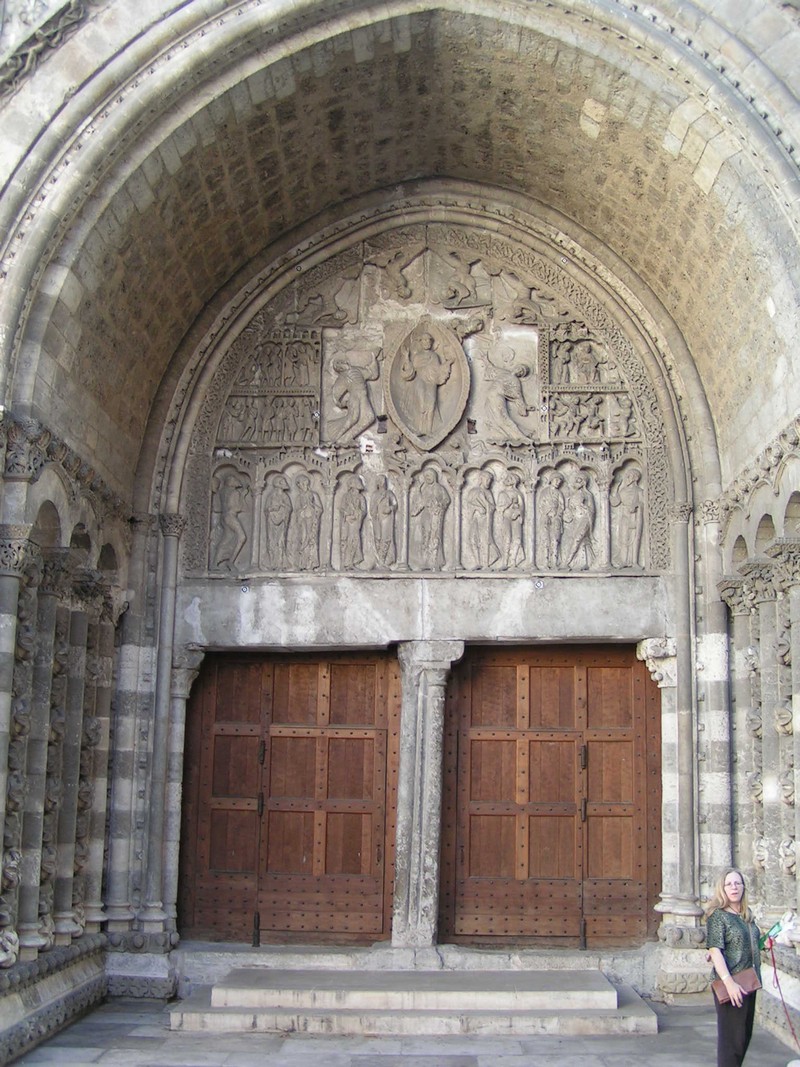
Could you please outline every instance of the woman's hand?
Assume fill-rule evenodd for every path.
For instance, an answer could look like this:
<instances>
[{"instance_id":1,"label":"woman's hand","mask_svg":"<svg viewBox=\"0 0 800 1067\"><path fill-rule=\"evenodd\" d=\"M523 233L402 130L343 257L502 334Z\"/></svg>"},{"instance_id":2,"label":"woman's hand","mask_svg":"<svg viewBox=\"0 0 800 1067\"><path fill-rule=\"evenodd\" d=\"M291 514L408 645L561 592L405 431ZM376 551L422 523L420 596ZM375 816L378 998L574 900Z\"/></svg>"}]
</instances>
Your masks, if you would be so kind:
<instances>
[{"instance_id":1,"label":"woman's hand","mask_svg":"<svg viewBox=\"0 0 800 1067\"><path fill-rule=\"evenodd\" d=\"M731 1003L738 1008L741 1007L745 996L747 995L745 990L736 982L734 976L729 975L724 980L725 987L730 997Z\"/></svg>"}]
</instances>

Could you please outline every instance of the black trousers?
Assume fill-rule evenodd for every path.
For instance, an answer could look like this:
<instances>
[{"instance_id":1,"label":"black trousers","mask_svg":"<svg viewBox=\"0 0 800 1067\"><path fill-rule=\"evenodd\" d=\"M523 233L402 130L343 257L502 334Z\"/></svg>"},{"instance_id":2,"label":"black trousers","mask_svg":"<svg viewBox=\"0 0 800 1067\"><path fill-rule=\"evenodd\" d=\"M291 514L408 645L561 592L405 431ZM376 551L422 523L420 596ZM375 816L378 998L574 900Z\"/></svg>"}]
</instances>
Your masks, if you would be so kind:
<instances>
[{"instance_id":1,"label":"black trousers","mask_svg":"<svg viewBox=\"0 0 800 1067\"><path fill-rule=\"evenodd\" d=\"M741 1067L752 1035L756 1003L756 993L745 995L741 1008L737 1008L730 1002L720 1004L714 996L717 1017L717 1067Z\"/></svg>"}]
</instances>

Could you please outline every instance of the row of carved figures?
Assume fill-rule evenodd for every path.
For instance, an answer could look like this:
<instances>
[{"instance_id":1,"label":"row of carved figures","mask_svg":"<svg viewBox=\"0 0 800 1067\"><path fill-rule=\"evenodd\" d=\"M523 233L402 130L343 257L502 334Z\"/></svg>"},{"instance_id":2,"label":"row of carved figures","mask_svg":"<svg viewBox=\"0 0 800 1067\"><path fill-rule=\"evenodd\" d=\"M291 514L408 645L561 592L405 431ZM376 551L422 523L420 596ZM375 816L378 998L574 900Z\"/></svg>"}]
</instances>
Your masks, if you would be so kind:
<instances>
[{"instance_id":1,"label":"row of carved figures","mask_svg":"<svg viewBox=\"0 0 800 1067\"><path fill-rule=\"evenodd\" d=\"M336 486L326 490L312 472L297 468L271 472L258 487L233 464L223 464L214 473L208 562L212 571L236 574L247 570L300 571L409 568L424 571L451 569L508 571L532 566L550 570L580 570L641 567L645 529L645 494L640 467L630 462L617 471L606 489L587 471L572 466L542 472L536 490L526 490L519 472L509 469L480 469L470 473L458 490L435 464L425 465L408 485L393 487L386 475L341 474Z\"/></svg>"}]
</instances>

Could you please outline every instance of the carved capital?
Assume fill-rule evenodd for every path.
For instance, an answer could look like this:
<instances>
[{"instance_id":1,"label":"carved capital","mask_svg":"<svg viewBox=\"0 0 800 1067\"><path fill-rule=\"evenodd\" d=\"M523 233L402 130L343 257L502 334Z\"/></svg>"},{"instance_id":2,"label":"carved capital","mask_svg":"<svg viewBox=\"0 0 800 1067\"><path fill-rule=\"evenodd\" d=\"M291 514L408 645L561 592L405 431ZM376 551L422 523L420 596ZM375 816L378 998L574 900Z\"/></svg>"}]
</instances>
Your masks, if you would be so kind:
<instances>
[{"instance_id":1,"label":"carved capital","mask_svg":"<svg viewBox=\"0 0 800 1067\"><path fill-rule=\"evenodd\" d=\"M677 653L675 639L665 638L656 638L640 641L636 647L636 654L638 659L644 661L653 679L660 688L674 687L677 683Z\"/></svg>"},{"instance_id":2,"label":"carved capital","mask_svg":"<svg viewBox=\"0 0 800 1067\"><path fill-rule=\"evenodd\" d=\"M30 564L33 547L29 539L31 527L27 525L1 525L0 530L0 575L23 578Z\"/></svg>"},{"instance_id":3,"label":"carved capital","mask_svg":"<svg viewBox=\"0 0 800 1067\"><path fill-rule=\"evenodd\" d=\"M187 527L187 519L182 515L175 513L168 513L159 515L159 522L162 533L165 538L169 537L180 538Z\"/></svg>"},{"instance_id":4,"label":"carved capital","mask_svg":"<svg viewBox=\"0 0 800 1067\"><path fill-rule=\"evenodd\" d=\"M745 580L745 595L751 596L755 604L765 603L776 600L779 590L776 581L776 565L770 560L763 558L754 558L746 561L740 565L739 570Z\"/></svg>"},{"instance_id":5,"label":"carved capital","mask_svg":"<svg viewBox=\"0 0 800 1067\"><path fill-rule=\"evenodd\" d=\"M675 522L688 523L691 519L693 511L692 505L687 502L678 502L673 504L670 510L670 517Z\"/></svg>"},{"instance_id":6,"label":"carved capital","mask_svg":"<svg viewBox=\"0 0 800 1067\"><path fill-rule=\"evenodd\" d=\"M46 454L41 442L42 428L31 419L21 420L9 418L6 423L5 477L10 480L23 481L36 481L46 461ZM49 440L49 435L45 434L45 438Z\"/></svg>"},{"instance_id":7,"label":"carved capital","mask_svg":"<svg viewBox=\"0 0 800 1067\"><path fill-rule=\"evenodd\" d=\"M173 697L180 699L188 699L192 685L198 675L205 653L203 649L187 646L175 649L173 657L172 686L171 691Z\"/></svg>"},{"instance_id":8,"label":"carved capital","mask_svg":"<svg viewBox=\"0 0 800 1067\"><path fill-rule=\"evenodd\" d=\"M800 585L800 537L775 539L766 549L767 556L774 560L780 581L783 589L788 589L794 586Z\"/></svg>"},{"instance_id":9,"label":"carved capital","mask_svg":"<svg viewBox=\"0 0 800 1067\"><path fill-rule=\"evenodd\" d=\"M67 549L45 550L42 554L43 571L39 589L40 594L54 596L63 596L71 573L68 566L69 553Z\"/></svg>"},{"instance_id":10,"label":"carved capital","mask_svg":"<svg viewBox=\"0 0 800 1067\"><path fill-rule=\"evenodd\" d=\"M704 524L720 523L722 517L722 508L719 500L704 500L701 505L702 519Z\"/></svg>"},{"instance_id":11,"label":"carved capital","mask_svg":"<svg viewBox=\"0 0 800 1067\"><path fill-rule=\"evenodd\" d=\"M737 616L749 615L753 607L753 600L748 597L744 579L737 576L726 576L717 585L720 597L728 607L732 615Z\"/></svg>"}]
</instances>

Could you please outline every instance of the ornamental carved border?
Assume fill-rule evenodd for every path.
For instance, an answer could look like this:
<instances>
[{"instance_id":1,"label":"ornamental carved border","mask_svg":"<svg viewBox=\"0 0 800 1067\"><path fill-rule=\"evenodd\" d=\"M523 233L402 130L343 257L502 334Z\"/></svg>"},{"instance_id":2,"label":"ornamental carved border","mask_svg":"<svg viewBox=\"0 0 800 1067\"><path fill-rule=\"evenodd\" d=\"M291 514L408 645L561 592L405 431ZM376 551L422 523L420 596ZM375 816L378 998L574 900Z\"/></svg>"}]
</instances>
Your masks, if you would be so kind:
<instances>
[{"instance_id":1,"label":"ornamental carved border","mask_svg":"<svg viewBox=\"0 0 800 1067\"><path fill-rule=\"evenodd\" d=\"M654 388L641 357L605 308L570 276L519 241L482 230L475 224L419 223L398 226L361 241L302 274L254 312L222 352L192 429L182 506L190 521L182 545L185 572L219 577L302 572L646 572L668 567L667 532L670 478L664 430Z\"/></svg>"}]
</instances>

